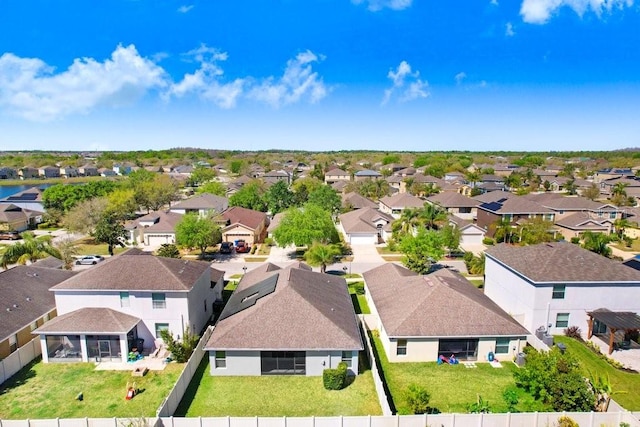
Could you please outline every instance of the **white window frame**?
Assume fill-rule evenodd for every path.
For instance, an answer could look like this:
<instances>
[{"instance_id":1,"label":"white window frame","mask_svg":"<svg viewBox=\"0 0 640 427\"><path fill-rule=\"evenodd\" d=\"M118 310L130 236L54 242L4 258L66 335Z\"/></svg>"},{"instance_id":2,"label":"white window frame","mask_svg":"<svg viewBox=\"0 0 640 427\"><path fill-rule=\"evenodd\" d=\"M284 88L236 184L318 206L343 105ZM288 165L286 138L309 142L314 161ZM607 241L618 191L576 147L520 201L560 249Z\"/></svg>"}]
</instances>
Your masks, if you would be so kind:
<instances>
[{"instance_id":1,"label":"white window frame","mask_svg":"<svg viewBox=\"0 0 640 427\"><path fill-rule=\"evenodd\" d=\"M556 314L555 327L558 328L565 328L569 326L570 317L570 313L558 313ZM561 316L563 319L566 315L566 320L561 320Z\"/></svg>"},{"instance_id":2,"label":"white window frame","mask_svg":"<svg viewBox=\"0 0 640 427\"><path fill-rule=\"evenodd\" d=\"M152 308L155 309L166 309L166 294L164 293L152 293Z\"/></svg>"},{"instance_id":3,"label":"white window frame","mask_svg":"<svg viewBox=\"0 0 640 427\"><path fill-rule=\"evenodd\" d=\"M398 339L396 345L396 355L399 356L405 356L407 355L407 351L408 341L405 339Z\"/></svg>"},{"instance_id":4,"label":"white window frame","mask_svg":"<svg viewBox=\"0 0 640 427\"><path fill-rule=\"evenodd\" d=\"M120 292L120 306L123 307L130 307L130 293L128 292Z\"/></svg>"},{"instance_id":5,"label":"white window frame","mask_svg":"<svg viewBox=\"0 0 640 427\"><path fill-rule=\"evenodd\" d=\"M227 365L226 356L226 351L222 351L216 350L214 354L214 363L215 369L226 369Z\"/></svg>"}]
</instances>

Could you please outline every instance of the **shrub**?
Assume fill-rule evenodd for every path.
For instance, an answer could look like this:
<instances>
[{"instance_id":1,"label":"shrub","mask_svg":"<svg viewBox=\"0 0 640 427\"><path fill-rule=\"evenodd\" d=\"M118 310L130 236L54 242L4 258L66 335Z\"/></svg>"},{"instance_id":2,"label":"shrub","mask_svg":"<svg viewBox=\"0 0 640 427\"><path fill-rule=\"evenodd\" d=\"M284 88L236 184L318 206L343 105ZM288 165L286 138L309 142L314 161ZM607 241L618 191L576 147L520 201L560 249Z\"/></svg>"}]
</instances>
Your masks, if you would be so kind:
<instances>
[{"instance_id":1,"label":"shrub","mask_svg":"<svg viewBox=\"0 0 640 427\"><path fill-rule=\"evenodd\" d=\"M157 254L158 256L172 258L180 258L180 253L178 247L174 244L162 244L160 248L158 249Z\"/></svg>"},{"instance_id":2,"label":"shrub","mask_svg":"<svg viewBox=\"0 0 640 427\"><path fill-rule=\"evenodd\" d=\"M580 242L580 238L578 237L572 237L570 240L571 243L574 244L579 244Z\"/></svg>"},{"instance_id":3,"label":"shrub","mask_svg":"<svg viewBox=\"0 0 640 427\"><path fill-rule=\"evenodd\" d=\"M183 338L181 342L177 341L169 330L164 330L160 331L161 337L171 354L174 360L175 360L179 363L183 363L187 362L196 346L198 342L198 337L190 332L187 326L185 330Z\"/></svg>"},{"instance_id":4,"label":"shrub","mask_svg":"<svg viewBox=\"0 0 640 427\"><path fill-rule=\"evenodd\" d=\"M507 405L508 411L512 413L516 411L516 406L519 402L518 394L516 389L512 387L507 387L504 391L502 395L503 399Z\"/></svg>"},{"instance_id":5,"label":"shrub","mask_svg":"<svg viewBox=\"0 0 640 427\"><path fill-rule=\"evenodd\" d=\"M423 414L429 412L429 407L430 395L424 387L414 384L410 384L405 394L406 401L411 411L415 414Z\"/></svg>"},{"instance_id":6,"label":"shrub","mask_svg":"<svg viewBox=\"0 0 640 427\"><path fill-rule=\"evenodd\" d=\"M346 383L347 371L347 366L345 362L340 362L336 369L325 369L323 372L323 384L325 389L330 390L340 390L344 387Z\"/></svg>"},{"instance_id":7,"label":"shrub","mask_svg":"<svg viewBox=\"0 0 640 427\"><path fill-rule=\"evenodd\" d=\"M255 254L256 251L258 246L255 244L254 244L251 249L250 253L251 255Z\"/></svg>"},{"instance_id":8,"label":"shrub","mask_svg":"<svg viewBox=\"0 0 640 427\"><path fill-rule=\"evenodd\" d=\"M388 239L387 242L387 249L392 252L396 252L398 248L398 245L396 240L394 239Z\"/></svg>"},{"instance_id":9,"label":"shrub","mask_svg":"<svg viewBox=\"0 0 640 427\"><path fill-rule=\"evenodd\" d=\"M274 246L274 239L272 238L267 237L264 241L264 244L271 247L272 246Z\"/></svg>"},{"instance_id":10,"label":"shrub","mask_svg":"<svg viewBox=\"0 0 640 427\"><path fill-rule=\"evenodd\" d=\"M564 335L568 337L573 338L577 340L582 341L581 329L577 326L571 326L565 329L564 330Z\"/></svg>"},{"instance_id":11,"label":"shrub","mask_svg":"<svg viewBox=\"0 0 640 427\"><path fill-rule=\"evenodd\" d=\"M482 242L484 245L489 246L493 246L495 244L495 240L493 238L485 237Z\"/></svg>"},{"instance_id":12,"label":"shrub","mask_svg":"<svg viewBox=\"0 0 640 427\"><path fill-rule=\"evenodd\" d=\"M567 416L561 416L558 420L557 426L560 427L579 427L579 424L571 418Z\"/></svg>"},{"instance_id":13,"label":"shrub","mask_svg":"<svg viewBox=\"0 0 640 427\"><path fill-rule=\"evenodd\" d=\"M365 295L364 284L363 282L355 282L357 283L350 284L350 286L354 291L357 295Z\"/></svg>"},{"instance_id":14,"label":"shrub","mask_svg":"<svg viewBox=\"0 0 640 427\"><path fill-rule=\"evenodd\" d=\"M463 256L463 260L465 263L469 263L473 260L474 256L475 255L471 252L465 252Z\"/></svg>"},{"instance_id":15,"label":"shrub","mask_svg":"<svg viewBox=\"0 0 640 427\"><path fill-rule=\"evenodd\" d=\"M491 413L491 409L488 401L483 399L478 393L476 402L473 403L468 406L468 409L470 413Z\"/></svg>"}]
</instances>

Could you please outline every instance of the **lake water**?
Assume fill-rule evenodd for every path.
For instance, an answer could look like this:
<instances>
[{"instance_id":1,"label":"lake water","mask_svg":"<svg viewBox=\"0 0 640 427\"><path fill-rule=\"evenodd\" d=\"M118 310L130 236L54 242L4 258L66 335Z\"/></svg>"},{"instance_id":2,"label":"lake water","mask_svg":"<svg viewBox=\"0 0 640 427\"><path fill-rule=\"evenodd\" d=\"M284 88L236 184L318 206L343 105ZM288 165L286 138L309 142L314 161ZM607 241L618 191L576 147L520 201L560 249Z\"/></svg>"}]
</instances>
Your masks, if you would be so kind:
<instances>
[{"instance_id":1,"label":"lake water","mask_svg":"<svg viewBox=\"0 0 640 427\"><path fill-rule=\"evenodd\" d=\"M9 196L36 186L43 189L48 187L53 184L41 184L39 185L18 185L0 186L0 200L5 198Z\"/></svg>"}]
</instances>

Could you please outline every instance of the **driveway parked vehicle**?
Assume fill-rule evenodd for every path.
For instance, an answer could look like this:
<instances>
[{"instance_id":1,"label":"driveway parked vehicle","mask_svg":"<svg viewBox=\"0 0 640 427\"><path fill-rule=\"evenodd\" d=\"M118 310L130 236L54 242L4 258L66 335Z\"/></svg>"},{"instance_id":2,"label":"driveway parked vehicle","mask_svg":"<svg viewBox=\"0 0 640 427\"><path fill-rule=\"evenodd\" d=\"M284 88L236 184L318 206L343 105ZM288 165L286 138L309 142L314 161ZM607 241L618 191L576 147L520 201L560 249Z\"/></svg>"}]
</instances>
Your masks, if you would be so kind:
<instances>
[{"instance_id":1,"label":"driveway parked vehicle","mask_svg":"<svg viewBox=\"0 0 640 427\"><path fill-rule=\"evenodd\" d=\"M13 231L6 231L0 233L0 240L18 240L22 238L20 234L20 233Z\"/></svg>"},{"instance_id":2,"label":"driveway parked vehicle","mask_svg":"<svg viewBox=\"0 0 640 427\"><path fill-rule=\"evenodd\" d=\"M249 247L244 240L240 240L236 242L236 247L235 249L237 253L244 253L249 252Z\"/></svg>"},{"instance_id":3,"label":"driveway parked vehicle","mask_svg":"<svg viewBox=\"0 0 640 427\"><path fill-rule=\"evenodd\" d=\"M231 242L222 242L220 246L220 248L219 252L222 254L228 254L232 253L233 249L233 246Z\"/></svg>"},{"instance_id":4,"label":"driveway parked vehicle","mask_svg":"<svg viewBox=\"0 0 640 427\"><path fill-rule=\"evenodd\" d=\"M89 255L83 257L76 260L76 265L94 265L104 260L104 257L97 255Z\"/></svg>"}]
</instances>

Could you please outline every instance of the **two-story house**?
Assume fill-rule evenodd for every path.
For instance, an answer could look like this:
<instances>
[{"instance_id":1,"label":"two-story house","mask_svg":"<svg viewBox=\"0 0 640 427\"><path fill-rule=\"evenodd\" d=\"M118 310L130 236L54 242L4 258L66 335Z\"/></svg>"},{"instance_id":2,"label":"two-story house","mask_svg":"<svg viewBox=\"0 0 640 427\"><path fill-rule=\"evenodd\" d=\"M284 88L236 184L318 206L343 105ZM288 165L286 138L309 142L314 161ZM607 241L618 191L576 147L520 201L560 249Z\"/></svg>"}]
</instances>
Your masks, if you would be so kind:
<instances>
[{"instance_id":1,"label":"two-story house","mask_svg":"<svg viewBox=\"0 0 640 427\"><path fill-rule=\"evenodd\" d=\"M228 208L228 198L223 197L208 193L204 193L190 198L173 205L169 211L181 214L192 213L196 213L201 217L213 216L221 213Z\"/></svg>"},{"instance_id":2,"label":"two-story house","mask_svg":"<svg viewBox=\"0 0 640 427\"><path fill-rule=\"evenodd\" d=\"M493 202L489 202L483 203L478 206L477 219L477 225L487 231L487 236L492 237L494 236L497 224L501 222L507 222L515 227L519 221L524 221L539 218L544 220L553 222L555 218L555 212L535 202L533 202L521 196L512 196L514 197L501 198ZM498 192L486 193L489 194Z\"/></svg>"},{"instance_id":3,"label":"two-story house","mask_svg":"<svg viewBox=\"0 0 640 427\"><path fill-rule=\"evenodd\" d=\"M401 216L403 210L410 208L412 209L424 207L425 201L408 193L398 193L391 196L382 197L379 201L379 210L384 213L388 214L397 219Z\"/></svg>"},{"instance_id":4,"label":"two-story house","mask_svg":"<svg viewBox=\"0 0 640 427\"><path fill-rule=\"evenodd\" d=\"M443 192L435 195L431 196L426 199L427 203L428 203L440 206L445 209L449 213L457 216L460 218L467 220L473 220L477 215L477 206L481 203L471 198L455 192Z\"/></svg>"},{"instance_id":5,"label":"two-story house","mask_svg":"<svg viewBox=\"0 0 640 427\"><path fill-rule=\"evenodd\" d=\"M325 183L330 185L338 181L343 181L347 182L351 181L351 177L350 173L338 168L335 168L325 173Z\"/></svg>"}]
</instances>

